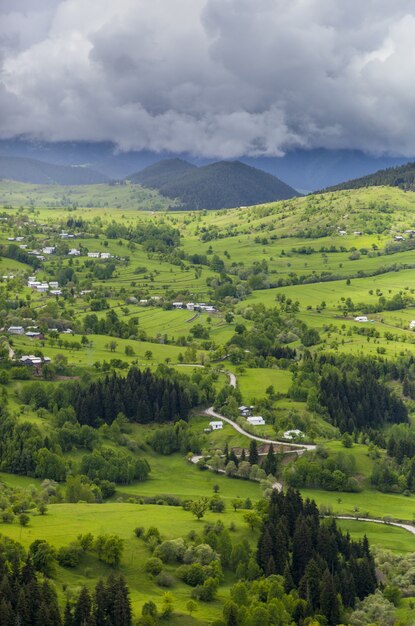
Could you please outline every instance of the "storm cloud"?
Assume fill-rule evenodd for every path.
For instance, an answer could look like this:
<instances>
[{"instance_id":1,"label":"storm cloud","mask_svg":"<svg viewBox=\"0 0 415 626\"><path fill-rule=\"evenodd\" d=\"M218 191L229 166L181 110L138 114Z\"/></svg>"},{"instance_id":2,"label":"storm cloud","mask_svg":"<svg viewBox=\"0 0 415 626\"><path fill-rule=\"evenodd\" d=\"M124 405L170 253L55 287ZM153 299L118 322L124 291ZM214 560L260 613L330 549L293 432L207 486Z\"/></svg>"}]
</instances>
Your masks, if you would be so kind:
<instances>
[{"instance_id":1,"label":"storm cloud","mask_svg":"<svg viewBox=\"0 0 415 626\"><path fill-rule=\"evenodd\" d=\"M121 150L146 149L221 158L264 155L275 156L295 147L354 148L377 154L415 155L415 8L411 0L247 0L37 0L0 0L0 139L23 136L52 141L78 140L114 142Z\"/></svg>"}]
</instances>

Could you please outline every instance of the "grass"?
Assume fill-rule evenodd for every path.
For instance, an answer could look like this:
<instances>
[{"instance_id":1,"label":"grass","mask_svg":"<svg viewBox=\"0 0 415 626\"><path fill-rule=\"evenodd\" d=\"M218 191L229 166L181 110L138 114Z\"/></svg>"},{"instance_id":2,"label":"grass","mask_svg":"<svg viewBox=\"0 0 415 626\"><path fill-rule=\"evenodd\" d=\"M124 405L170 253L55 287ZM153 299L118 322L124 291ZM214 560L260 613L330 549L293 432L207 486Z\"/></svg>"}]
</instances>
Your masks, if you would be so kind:
<instances>
[{"instance_id":1,"label":"grass","mask_svg":"<svg viewBox=\"0 0 415 626\"><path fill-rule=\"evenodd\" d=\"M238 385L242 394L243 401L248 404L254 403L254 400L264 397L266 390L269 386L273 386L275 393L287 394L292 381L292 375L290 371L286 370L281 370L261 368L250 368L245 370L242 374L238 375Z\"/></svg>"},{"instance_id":2,"label":"grass","mask_svg":"<svg viewBox=\"0 0 415 626\"><path fill-rule=\"evenodd\" d=\"M225 500L227 507L231 508L231 500L238 497L245 498L249 497L254 501L261 497L261 487L257 482L245 481L227 477L222 474L217 474L210 471L202 471L178 454L167 456L153 455L147 457L152 470L147 481L120 487L119 491L127 495L150 496L168 494L183 498L196 499L201 496L213 496L213 485L219 485L219 495ZM171 479L176 476L176 480Z\"/></svg>"},{"instance_id":3,"label":"grass","mask_svg":"<svg viewBox=\"0 0 415 626\"><path fill-rule=\"evenodd\" d=\"M414 496L407 497L399 494L388 494L379 492L368 488L361 492L357 493L331 492L321 490L304 488L300 490L304 497L314 498L318 505L325 507L335 514L339 514L367 516L377 518L389 517L394 519L412 522L415 517L415 500ZM357 506L358 511L354 510Z\"/></svg>"},{"instance_id":4,"label":"grass","mask_svg":"<svg viewBox=\"0 0 415 626\"><path fill-rule=\"evenodd\" d=\"M415 536L403 529L389 525L366 522L361 522L353 520L337 520L337 525L345 532L349 532L352 539L359 540L366 534L371 545L383 548L399 553L407 553L415 551Z\"/></svg>"},{"instance_id":5,"label":"grass","mask_svg":"<svg viewBox=\"0 0 415 626\"><path fill-rule=\"evenodd\" d=\"M143 541L134 536L134 528L138 526L157 526L165 540L187 535L191 530L201 532L205 521L215 521L220 518L226 526L233 522L238 529L232 535L232 540L237 541L246 538L251 542L255 539L244 522L242 510L235 513L230 510L220 515L207 513L204 519L198 522L191 514L178 507L165 507L153 505L138 505L114 503L97 505L95 504L69 504L51 505L46 516L32 516L28 527L22 529L17 524L0 526L2 533L22 543L26 548L36 539L47 539L49 543L57 548L66 545L77 538L78 534L90 532L94 535L115 533L124 540L124 554L121 565L121 571L127 579L131 594L132 605L136 618L141 612L141 607L145 601L152 600L159 605L164 591L156 585L144 571L145 562L151 555ZM88 555L78 567L72 570L57 568L55 582L61 598L63 594L64 585L70 593L83 585L92 588L99 577L110 574L110 568L97 561L93 555ZM221 585L216 602L207 604L199 603L195 618L199 624L206 624L221 615L223 603L227 598L229 586L233 579L228 578L225 585ZM175 612L185 613L185 606L190 597L191 588L177 580L172 590L175 600ZM172 571L172 567L167 567L167 571ZM187 622L178 621L181 625Z\"/></svg>"}]
</instances>

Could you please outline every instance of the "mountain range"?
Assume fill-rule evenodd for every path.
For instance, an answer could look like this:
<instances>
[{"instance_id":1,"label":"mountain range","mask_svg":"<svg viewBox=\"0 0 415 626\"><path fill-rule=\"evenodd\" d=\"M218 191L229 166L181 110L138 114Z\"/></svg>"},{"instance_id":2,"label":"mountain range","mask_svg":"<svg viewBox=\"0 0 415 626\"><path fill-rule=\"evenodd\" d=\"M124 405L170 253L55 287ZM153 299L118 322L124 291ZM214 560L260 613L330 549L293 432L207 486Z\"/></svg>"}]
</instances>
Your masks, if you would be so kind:
<instances>
[{"instance_id":1,"label":"mountain range","mask_svg":"<svg viewBox=\"0 0 415 626\"><path fill-rule=\"evenodd\" d=\"M107 176L88 167L69 165L69 166L53 164L34 159L18 157L0 156L0 179L8 179L26 183L39 184L83 185L110 182Z\"/></svg>"},{"instance_id":2,"label":"mountain range","mask_svg":"<svg viewBox=\"0 0 415 626\"><path fill-rule=\"evenodd\" d=\"M295 189L305 193L336 185L344 181L364 176L381 169L398 166L415 159L402 157L375 156L356 150L330 150L320 149L301 149L291 150L281 157L262 157L240 156L239 161L267 172L279 178ZM109 142L45 142L21 139L0 140L0 156L31 158L58 165L81 165L101 173L110 179L122 179L134 172L141 170L161 160L179 157L197 166L208 165L216 160L195 156L190 154L156 153L145 150L123 152L117 149L115 145Z\"/></svg>"}]
</instances>

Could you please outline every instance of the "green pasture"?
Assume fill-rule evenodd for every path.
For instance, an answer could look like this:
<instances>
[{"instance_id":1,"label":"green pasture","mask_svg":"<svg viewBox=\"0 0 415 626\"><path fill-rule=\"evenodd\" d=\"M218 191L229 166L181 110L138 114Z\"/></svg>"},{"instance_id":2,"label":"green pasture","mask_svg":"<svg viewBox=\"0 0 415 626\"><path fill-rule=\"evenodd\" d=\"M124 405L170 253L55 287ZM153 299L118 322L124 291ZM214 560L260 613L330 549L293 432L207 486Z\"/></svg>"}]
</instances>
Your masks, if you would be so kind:
<instances>
[{"instance_id":1,"label":"green pasture","mask_svg":"<svg viewBox=\"0 0 415 626\"><path fill-rule=\"evenodd\" d=\"M255 399L260 399L266 395L266 390L269 386L273 386L275 393L287 394L292 382L292 375L290 371L286 370L282 370L261 368L250 368L245 370L242 374L238 374L238 386L241 391L244 402L249 404L254 403Z\"/></svg>"},{"instance_id":2,"label":"green pasture","mask_svg":"<svg viewBox=\"0 0 415 626\"><path fill-rule=\"evenodd\" d=\"M345 532L349 532L352 539L357 540L366 535L371 545L377 547L399 553L406 553L415 552L415 536L403 529L391 525L366 522L361 522L354 520L337 520L337 525Z\"/></svg>"},{"instance_id":3,"label":"green pasture","mask_svg":"<svg viewBox=\"0 0 415 626\"><path fill-rule=\"evenodd\" d=\"M365 489L358 493L332 492L315 489L302 488L301 491L304 497L308 497L315 500L319 506L322 506L334 514L357 515L362 517L385 518L391 518L411 522L415 519L415 499L412 495L408 497L400 494L391 494L381 493L372 489Z\"/></svg>"},{"instance_id":4,"label":"green pasture","mask_svg":"<svg viewBox=\"0 0 415 626\"><path fill-rule=\"evenodd\" d=\"M259 483L227 477L223 474L212 472L208 470L202 471L184 457L178 454L167 456L157 455L145 455L151 466L151 472L147 481L137 482L127 486L119 486L118 491L123 494L134 496L150 496L170 494L185 499L196 499L201 496L213 496L213 486L219 485L219 495L225 500L227 509L231 510L231 500L237 498L249 498L253 501L258 500L263 493ZM210 419L206 418L206 427ZM247 446L247 437L243 445Z\"/></svg>"},{"instance_id":5,"label":"green pasture","mask_svg":"<svg viewBox=\"0 0 415 626\"><path fill-rule=\"evenodd\" d=\"M59 210L63 212L69 207L78 207L88 214L93 209L104 210L108 208L115 210L155 210L166 209L173 203L154 190L145 189L137 185L114 185L102 184L71 186L56 185L39 185L3 180L0 185L0 205L41 209L40 218L47 215L47 209Z\"/></svg>"},{"instance_id":6,"label":"green pasture","mask_svg":"<svg viewBox=\"0 0 415 626\"><path fill-rule=\"evenodd\" d=\"M99 505L78 503L72 504L50 505L46 516L32 515L28 526L24 529L16 524L0 524L0 532L22 543L27 548L35 539L45 539L52 545L58 548L75 540L79 534L91 533L95 536L102 534L118 534L124 541L124 551L120 571L126 578L129 586L134 614L138 616L145 601L152 600L160 606L164 590L156 585L144 571L144 564L152 555L142 540L136 538L133 531L138 525L147 528L155 525L160 531L164 539L184 537L191 531L201 531L205 522L221 519L227 527L234 522L236 529L232 536L232 541L240 541L243 537L252 543L257 539L249 530L243 519L243 511L234 512L229 510L222 514L207 513L202 521L197 522L193 515L179 507L111 503ZM100 576L106 576L112 571L109 567L101 563L92 554L86 556L79 566L71 570L58 567L54 579L60 598L64 598L64 589L69 593L77 591L83 585L92 588ZM176 617L177 624L208 624L211 619L218 618L221 614L223 603L227 599L229 586L232 582L230 577L219 589L217 601L208 604L200 603L192 621L186 622L180 617ZM175 613L186 613L185 604L190 598L191 588L176 580L171 591L175 599ZM173 574L174 567L167 565L166 570Z\"/></svg>"}]
</instances>

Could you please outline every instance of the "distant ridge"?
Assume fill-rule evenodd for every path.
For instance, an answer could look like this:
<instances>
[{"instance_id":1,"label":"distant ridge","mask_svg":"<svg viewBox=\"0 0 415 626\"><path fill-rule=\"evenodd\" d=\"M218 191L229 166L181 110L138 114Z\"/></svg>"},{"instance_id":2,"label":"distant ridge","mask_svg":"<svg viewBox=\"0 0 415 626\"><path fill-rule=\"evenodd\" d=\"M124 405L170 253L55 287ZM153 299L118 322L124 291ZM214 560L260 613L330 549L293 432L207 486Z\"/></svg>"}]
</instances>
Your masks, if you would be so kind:
<instances>
[{"instance_id":1,"label":"distant ridge","mask_svg":"<svg viewBox=\"0 0 415 626\"><path fill-rule=\"evenodd\" d=\"M95 171L89 167L56 165L33 159L21 157L10 157L0 156L0 179L5 179L34 184L86 185L109 182L109 178L104 174Z\"/></svg>"},{"instance_id":2,"label":"distant ridge","mask_svg":"<svg viewBox=\"0 0 415 626\"><path fill-rule=\"evenodd\" d=\"M131 182L139 184L143 186L159 189L165 185L168 185L174 182L179 177L197 168L193 165L184 160L177 158L165 159L149 166L133 175L128 177Z\"/></svg>"},{"instance_id":3,"label":"distant ridge","mask_svg":"<svg viewBox=\"0 0 415 626\"><path fill-rule=\"evenodd\" d=\"M351 180L327 188L323 191L333 191L375 186L385 186L398 187L405 190L415 191L415 163L411 162L397 167L393 167L381 170L369 175Z\"/></svg>"},{"instance_id":4,"label":"distant ridge","mask_svg":"<svg viewBox=\"0 0 415 626\"><path fill-rule=\"evenodd\" d=\"M274 176L256 168L247 165L239 161L222 161L201 167L197 167L180 159L168 159L150 166L139 172L128 177L131 182L156 189L163 195L172 198L177 198L184 209L216 209L237 207L243 205L252 205L286 199L301 195L294 189Z\"/></svg>"}]
</instances>

